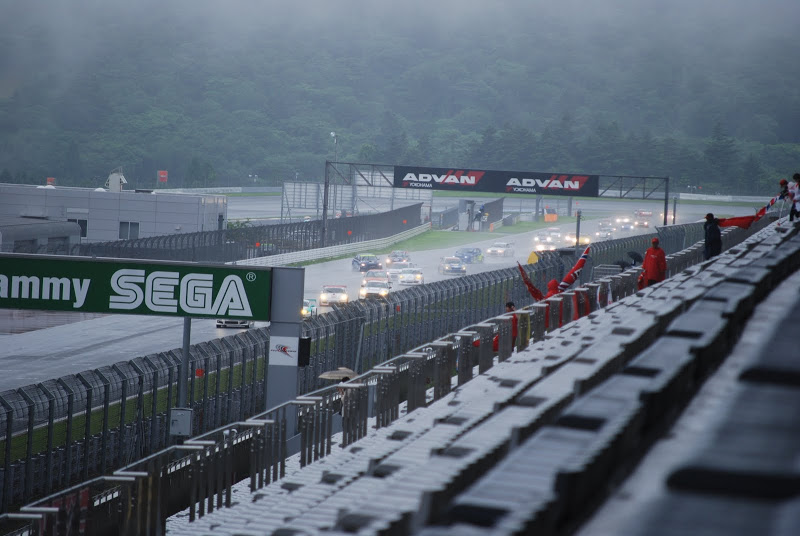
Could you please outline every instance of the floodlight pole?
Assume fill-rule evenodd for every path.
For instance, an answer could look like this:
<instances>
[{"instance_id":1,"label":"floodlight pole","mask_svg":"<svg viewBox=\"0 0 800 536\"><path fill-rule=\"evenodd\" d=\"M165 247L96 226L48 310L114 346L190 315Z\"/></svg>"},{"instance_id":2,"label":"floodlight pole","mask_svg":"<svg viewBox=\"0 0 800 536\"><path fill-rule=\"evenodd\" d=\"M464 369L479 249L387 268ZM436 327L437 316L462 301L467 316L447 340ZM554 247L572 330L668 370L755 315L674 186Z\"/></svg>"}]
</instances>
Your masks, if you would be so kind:
<instances>
[{"instance_id":1,"label":"floodlight pole","mask_svg":"<svg viewBox=\"0 0 800 536\"><path fill-rule=\"evenodd\" d=\"M329 168L332 163L326 160L325 167L324 181L323 200L322 222L321 231L320 243L319 247L325 247L326 243L327 225L327 215L329 192L329 185L330 181L329 172ZM329 135L333 138L334 144L334 163L338 160L338 139L336 133L332 131Z\"/></svg>"},{"instance_id":2,"label":"floodlight pole","mask_svg":"<svg viewBox=\"0 0 800 536\"><path fill-rule=\"evenodd\" d=\"M676 221L676 212L677 208L676 208L678 197L676 194L674 197L673 195L673 205L672 220L672 224L675 225Z\"/></svg>"},{"instance_id":3,"label":"floodlight pole","mask_svg":"<svg viewBox=\"0 0 800 536\"><path fill-rule=\"evenodd\" d=\"M329 176L330 162L326 160L325 165L323 194L322 215L321 234L319 244L319 248L325 247L326 243L327 225L328 202L329 194Z\"/></svg>"}]
</instances>

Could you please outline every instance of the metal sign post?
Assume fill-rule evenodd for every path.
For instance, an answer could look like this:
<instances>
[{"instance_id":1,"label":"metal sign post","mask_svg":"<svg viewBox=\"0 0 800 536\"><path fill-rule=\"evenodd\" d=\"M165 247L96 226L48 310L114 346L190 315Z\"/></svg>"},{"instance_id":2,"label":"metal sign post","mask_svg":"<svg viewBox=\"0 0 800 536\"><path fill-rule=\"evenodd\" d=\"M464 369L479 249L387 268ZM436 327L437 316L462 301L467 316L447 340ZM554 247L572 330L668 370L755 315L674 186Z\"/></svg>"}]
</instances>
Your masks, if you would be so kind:
<instances>
[{"instance_id":1,"label":"metal sign post","mask_svg":"<svg viewBox=\"0 0 800 536\"><path fill-rule=\"evenodd\" d=\"M295 399L298 395L297 387L302 319L301 309L303 301L305 272L303 268L275 267L273 271L273 292L271 298L271 309L273 313L270 325L270 334L267 365L268 373L264 396L266 410ZM290 405L286 410L287 437L291 438L297 434L296 406Z\"/></svg>"}]
</instances>

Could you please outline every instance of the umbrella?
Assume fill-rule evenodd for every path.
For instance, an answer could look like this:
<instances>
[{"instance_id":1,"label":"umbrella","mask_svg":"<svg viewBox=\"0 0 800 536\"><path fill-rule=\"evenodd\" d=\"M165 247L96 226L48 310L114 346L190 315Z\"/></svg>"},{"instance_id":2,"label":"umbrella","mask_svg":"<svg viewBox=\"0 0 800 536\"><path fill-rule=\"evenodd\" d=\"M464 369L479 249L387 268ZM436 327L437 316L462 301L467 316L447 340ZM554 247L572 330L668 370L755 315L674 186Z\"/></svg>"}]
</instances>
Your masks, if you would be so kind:
<instances>
[{"instance_id":1,"label":"umbrella","mask_svg":"<svg viewBox=\"0 0 800 536\"><path fill-rule=\"evenodd\" d=\"M643 261L643 256L639 253L636 251L630 251L626 254L635 262L642 263Z\"/></svg>"},{"instance_id":2,"label":"umbrella","mask_svg":"<svg viewBox=\"0 0 800 536\"><path fill-rule=\"evenodd\" d=\"M344 367L339 367L338 369L322 373L319 377L320 379L341 380L346 379L350 379L358 375L354 371L348 368Z\"/></svg>"}]
</instances>

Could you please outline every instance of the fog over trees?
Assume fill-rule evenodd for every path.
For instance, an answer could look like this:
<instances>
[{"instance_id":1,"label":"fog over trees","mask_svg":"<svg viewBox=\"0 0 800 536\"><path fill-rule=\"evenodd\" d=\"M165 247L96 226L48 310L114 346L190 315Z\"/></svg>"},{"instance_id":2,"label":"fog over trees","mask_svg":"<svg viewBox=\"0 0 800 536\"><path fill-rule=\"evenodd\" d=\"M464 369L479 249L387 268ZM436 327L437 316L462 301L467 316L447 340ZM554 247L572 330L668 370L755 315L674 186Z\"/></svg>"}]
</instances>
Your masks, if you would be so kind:
<instances>
[{"instance_id":1,"label":"fog over trees","mask_svg":"<svg viewBox=\"0 0 800 536\"><path fill-rule=\"evenodd\" d=\"M171 185L238 185L258 175L257 184L319 179L334 150L330 132L337 132L338 160L542 171L669 175L684 189L700 186L707 192L772 193L778 180L800 170L800 41L797 37L800 1L680 0L444 1L309 0L304 2L183 0L0 2L0 182L42 182L51 175L61 184L98 186L112 169L122 165L131 186L154 187L157 169L169 169Z\"/></svg>"}]
</instances>

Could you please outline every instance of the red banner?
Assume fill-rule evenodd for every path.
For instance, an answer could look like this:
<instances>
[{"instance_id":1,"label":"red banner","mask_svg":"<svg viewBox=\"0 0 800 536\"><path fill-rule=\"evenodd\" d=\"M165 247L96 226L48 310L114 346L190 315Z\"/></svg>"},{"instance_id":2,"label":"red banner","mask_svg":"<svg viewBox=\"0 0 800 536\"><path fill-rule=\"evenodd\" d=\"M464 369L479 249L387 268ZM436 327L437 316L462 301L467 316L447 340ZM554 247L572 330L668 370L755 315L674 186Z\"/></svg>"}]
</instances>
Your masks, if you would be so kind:
<instances>
[{"instance_id":1,"label":"red banner","mask_svg":"<svg viewBox=\"0 0 800 536\"><path fill-rule=\"evenodd\" d=\"M166 183L168 180L168 172L165 170L159 170L158 173L158 182L162 183Z\"/></svg>"},{"instance_id":2,"label":"red banner","mask_svg":"<svg viewBox=\"0 0 800 536\"><path fill-rule=\"evenodd\" d=\"M738 216L740 217L723 218L719 219L719 227L739 227L744 229L748 229L752 224L760 218L756 216Z\"/></svg>"},{"instance_id":3,"label":"red banner","mask_svg":"<svg viewBox=\"0 0 800 536\"><path fill-rule=\"evenodd\" d=\"M47 185L54 185L56 181L55 177L47 177L46 181Z\"/></svg>"}]
</instances>

